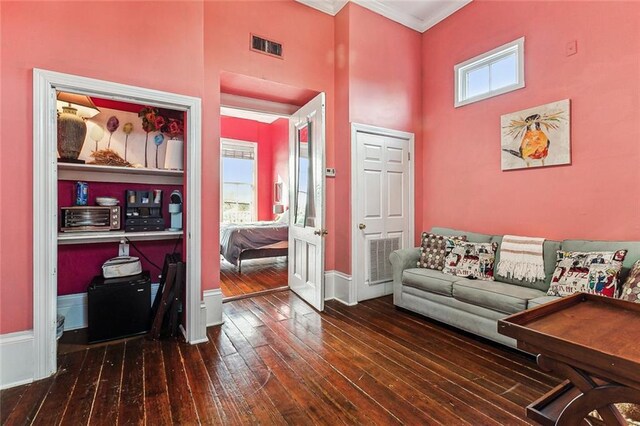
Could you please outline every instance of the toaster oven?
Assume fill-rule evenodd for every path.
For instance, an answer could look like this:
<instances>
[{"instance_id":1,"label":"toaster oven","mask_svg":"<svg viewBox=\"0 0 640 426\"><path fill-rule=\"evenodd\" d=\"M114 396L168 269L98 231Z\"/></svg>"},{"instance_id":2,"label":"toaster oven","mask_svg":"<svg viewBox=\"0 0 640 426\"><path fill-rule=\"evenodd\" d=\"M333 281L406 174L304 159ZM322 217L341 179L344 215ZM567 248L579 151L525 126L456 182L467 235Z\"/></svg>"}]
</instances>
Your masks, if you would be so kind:
<instances>
[{"instance_id":1,"label":"toaster oven","mask_svg":"<svg viewBox=\"0 0 640 426\"><path fill-rule=\"evenodd\" d=\"M61 207L61 232L102 231L116 230L120 229L120 206L75 206L71 207Z\"/></svg>"}]
</instances>

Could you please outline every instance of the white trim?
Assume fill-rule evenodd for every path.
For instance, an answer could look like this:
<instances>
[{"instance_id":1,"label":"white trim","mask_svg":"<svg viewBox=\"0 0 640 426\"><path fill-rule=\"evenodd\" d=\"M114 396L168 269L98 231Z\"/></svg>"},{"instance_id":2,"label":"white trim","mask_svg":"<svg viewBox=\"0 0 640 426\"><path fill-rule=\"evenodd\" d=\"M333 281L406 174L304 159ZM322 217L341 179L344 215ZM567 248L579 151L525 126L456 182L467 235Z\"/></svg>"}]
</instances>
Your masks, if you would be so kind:
<instances>
[{"instance_id":1,"label":"white trim","mask_svg":"<svg viewBox=\"0 0 640 426\"><path fill-rule=\"evenodd\" d=\"M296 0L298 2L330 15L334 16L347 4L348 0Z\"/></svg>"},{"instance_id":2,"label":"white trim","mask_svg":"<svg viewBox=\"0 0 640 426\"><path fill-rule=\"evenodd\" d=\"M186 272L187 291L186 296L186 333L188 342L199 341L206 337L206 330L200 329L201 271L201 100L198 98L34 68L33 77L33 242L34 343L33 348L34 365L33 379L48 377L56 371L56 355L57 249L57 199L56 110L56 90L74 92L113 100L129 102L186 111L185 133L187 150L186 161L187 209L185 234L187 247Z\"/></svg>"},{"instance_id":3,"label":"white trim","mask_svg":"<svg viewBox=\"0 0 640 426\"><path fill-rule=\"evenodd\" d=\"M382 16L416 31L422 33L454 13L471 2L473 0L462 0L442 2L438 7L434 7L429 16L423 18L419 18L402 10L389 6L386 1L376 0L349 0L352 2ZM346 4L348 0L295 0L301 3L320 11L328 14L334 17Z\"/></svg>"},{"instance_id":4,"label":"white trim","mask_svg":"<svg viewBox=\"0 0 640 426\"><path fill-rule=\"evenodd\" d=\"M335 270L331 270L329 271L325 271L325 278L324 282L325 290L325 301L331 300L335 299Z\"/></svg>"},{"instance_id":5,"label":"white trim","mask_svg":"<svg viewBox=\"0 0 640 426\"><path fill-rule=\"evenodd\" d=\"M33 382L34 372L34 332L31 330L17 332L0 335L0 389L3 389Z\"/></svg>"},{"instance_id":6,"label":"white trim","mask_svg":"<svg viewBox=\"0 0 640 426\"><path fill-rule=\"evenodd\" d=\"M356 123L351 123L351 227L352 231L351 236L351 247L352 251L351 266L352 276L351 276L354 293L352 301L357 302L357 291L359 282L364 282L364 272L358 268L357 262L359 250L355 235L359 221L357 208L358 198L358 193L356 189L358 188L357 157L357 133L366 133L396 138L405 140L409 143L408 150L410 156L409 167L409 229L410 247L413 247L413 242L415 238L415 192L414 188L415 166L415 135L412 133ZM392 294L392 286L389 286L391 290L386 293ZM338 289L336 285L336 294L338 294Z\"/></svg>"},{"instance_id":7,"label":"white trim","mask_svg":"<svg viewBox=\"0 0 640 426\"><path fill-rule=\"evenodd\" d=\"M496 96L520 89L525 87L525 80L524 47L525 36L510 42L458 64L454 65L454 107L459 107ZM465 76L470 72L476 69L489 65L493 60L497 60L502 56L510 55L514 50L517 55L517 83L494 90L470 98L460 99L467 94L464 87L466 80Z\"/></svg>"},{"instance_id":8,"label":"white trim","mask_svg":"<svg viewBox=\"0 0 640 426\"><path fill-rule=\"evenodd\" d=\"M180 170L150 169L138 168L126 168L113 166L109 166L85 164L58 163L58 173L59 179L64 180L96 181L105 182L130 183L180 185L184 182L184 172Z\"/></svg>"},{"instance_id":9,"label":"white trim","mask_svg":"<svg viewBox=\"0 0 640 426\"><path fill-rule=\"evenodd\" d=\"M284 118L288 118L296 112L301 107L294 105L246 97L243 96L221 93L221 100L220 98L221 107L225 107L253 112L264 113L275 115Z\"/></svg>"},{"instance_id":10,"label":"white trim","mask_svg":"<svg viewBox=\"0 0 640 426\"><path fill-rule=\"evenodd\" d=\"M217 289L205 290L203 294L204 304L206 308L206 326L208 327L223 324L223 296L222 292L220 288Z\"/></svg>"},{"instance_id":11,"label":"white trim","mask_svg":"<svg viewBox=\"0 0 640 426\"><path fill-rule=\"evenodd\" d=\"M339 271L333 270L325 272L325 293L327 289L327 283L330 283L332 293L331 297L325 297L325 300L336 300L348 306L352 306L357 304L356 293L352 277ZM327 296L326 292L324 296Z\"/></svg>"}]
</instances>

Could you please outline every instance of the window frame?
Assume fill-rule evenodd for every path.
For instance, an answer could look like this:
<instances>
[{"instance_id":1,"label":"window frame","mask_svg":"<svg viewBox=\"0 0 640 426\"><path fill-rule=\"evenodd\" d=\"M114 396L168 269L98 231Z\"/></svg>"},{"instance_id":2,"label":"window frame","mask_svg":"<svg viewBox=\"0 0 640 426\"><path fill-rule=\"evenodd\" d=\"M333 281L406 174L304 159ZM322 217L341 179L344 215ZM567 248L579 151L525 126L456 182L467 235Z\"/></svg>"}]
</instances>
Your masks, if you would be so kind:
<instances>
[{"instance_id":1,"label":"window frame","mask_svg":"<svg viewBox=\"0 0 640 426\"><path fill-rule=\"evenodd\" d=\"M258 219L258 142L240 140L225 138L221 138L220 149L220 222L223 223L224 205L224 162L223 151L225 147L233 149L235 147L240 147L244 148L248 147L252 148L254 154L253 175L253 200L251 212L251 221L255 223Z\"/></svg>"},{"instance_id":2,"label":"window frame","mask_svg":"<svg viewBox=\"0 0 640 426\"><path fill-rule=\"evenodd\" d=\"M520 89L525 87L524 46L525 36L519 38L489 51L476 56L454 66L454 107L456 108L516 90ZM516 54L517 76L517 83L480 94L466 99L466 77L470 72L489 65L512 54L515 50Z\"/></svg>"}]
</instances>

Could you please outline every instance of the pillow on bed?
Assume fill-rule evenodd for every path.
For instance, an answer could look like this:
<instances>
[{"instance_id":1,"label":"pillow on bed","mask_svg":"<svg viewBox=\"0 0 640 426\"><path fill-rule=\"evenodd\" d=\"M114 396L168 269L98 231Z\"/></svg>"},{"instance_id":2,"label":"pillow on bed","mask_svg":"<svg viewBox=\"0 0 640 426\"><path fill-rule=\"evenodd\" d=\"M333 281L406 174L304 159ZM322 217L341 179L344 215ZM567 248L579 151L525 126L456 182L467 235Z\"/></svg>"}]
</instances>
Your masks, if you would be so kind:
<instances>
[{"instance_id":1,"label":"pillow on bed","mask_svg":"<svg viewBox=\"0 0 640 426\"><path fill-rule=\"evenodd\" d=\"M281 223L288 224L289 222L289 210L286 210L286 211L279 215L275 221L277 223Z\"/></svg>"}]
</instances>

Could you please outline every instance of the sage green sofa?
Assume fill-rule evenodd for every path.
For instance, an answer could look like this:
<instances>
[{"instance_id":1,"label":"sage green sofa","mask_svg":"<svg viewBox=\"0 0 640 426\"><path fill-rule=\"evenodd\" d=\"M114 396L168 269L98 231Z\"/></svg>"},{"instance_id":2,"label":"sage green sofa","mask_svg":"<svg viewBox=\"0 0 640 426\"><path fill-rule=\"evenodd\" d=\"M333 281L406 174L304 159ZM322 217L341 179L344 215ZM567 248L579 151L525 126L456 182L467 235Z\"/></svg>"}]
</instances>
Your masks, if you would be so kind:
<instances>
[{"instance_id":1,"label":"sage green sofa","mask_svg":"<svg viewBox=\"0 0 640 426\"><path fill-rule=\"evenodd\" d=\"M543 247L545 279L532 283L496 275L495 281L472 280L445 274L439 271L416 267L421 252L419 247L394 251L390 256L393 269L393 298L395 306L409 310L489 339L513 347L517 346L515 340L497 333L497 320L513 314L555 300L556 297L546 295L555 267L557 250L561 249L571 251L613 251L621 249L628 249L621 275L621 283L625 279L633 263L640 258L640 242L570 240L558 241L546 240ZM434 227L430 232L441 235L453 236L466 235L468 241L482 243L495 242L501 244L502 236L476 233L446 228ZM499 261L500 248L496 255L496 266Z\"/></svg>"}]
</instances>

